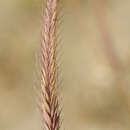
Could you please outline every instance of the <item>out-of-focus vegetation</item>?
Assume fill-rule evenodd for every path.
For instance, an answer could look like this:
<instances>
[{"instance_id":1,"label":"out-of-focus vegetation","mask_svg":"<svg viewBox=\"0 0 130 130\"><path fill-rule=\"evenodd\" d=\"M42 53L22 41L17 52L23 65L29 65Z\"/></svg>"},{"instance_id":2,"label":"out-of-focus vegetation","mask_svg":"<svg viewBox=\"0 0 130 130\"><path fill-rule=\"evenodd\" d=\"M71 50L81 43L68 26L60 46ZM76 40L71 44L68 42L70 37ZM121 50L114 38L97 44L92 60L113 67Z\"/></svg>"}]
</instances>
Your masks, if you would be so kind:
<instances>
[{"instance_id":1,"label":"out-of-focus vegetation","mask_svg":"<svg viewBox=\"0 0 130 130\"><path fill-rule=\"evenodd\" d=\"M63 50L64 54L62 58L63 62L63 70L64 84L62 89L64 110L64 126L66 129L77 130L130 130L130 92L129 94L130 86L130 46L129 42L130 28L130 19L129 15L130 7L130 0L124 0L123 1L117 0L64 0L63 3L64 8L63 10L64 18L62 26L63 30L62 35L63 43ZM35 68L35 54L40 44L40 33L42 9L42 0L9 0L5 1L1 1L0 16L0 92L0 130L41 130L41 124L35 104L35 96L33 88L35 79L33 75Z\"/></svg>"}]
</instances>

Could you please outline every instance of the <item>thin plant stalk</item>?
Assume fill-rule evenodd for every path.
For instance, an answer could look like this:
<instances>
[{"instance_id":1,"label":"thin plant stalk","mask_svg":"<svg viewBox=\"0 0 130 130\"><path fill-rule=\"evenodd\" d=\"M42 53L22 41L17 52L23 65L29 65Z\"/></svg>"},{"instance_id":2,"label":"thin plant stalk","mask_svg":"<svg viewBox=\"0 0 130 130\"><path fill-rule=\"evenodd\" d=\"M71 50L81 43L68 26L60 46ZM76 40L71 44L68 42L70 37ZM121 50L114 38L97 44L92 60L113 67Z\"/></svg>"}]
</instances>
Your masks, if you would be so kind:
<instances>
[{"instance_id":1,"label":"thin plant stalk","mask_svg":"<svg viewBox=\"0 0 130 130\"><path fill-rule=\"evenodd\" d=\"M107 5L108 1L106 0L95 0L94 5L95 3L95 17L99 28L103 39L103 46L105 51L104 51L106 56L108 59L111 66L114 70L120 71L122 68L122 63L121 63L119 58L116 53L113 47L114 43L113 37L111 35L109 28L108 29L107 17L106 17L108 13L107 12Z\"/></svg>"}]
</instances>

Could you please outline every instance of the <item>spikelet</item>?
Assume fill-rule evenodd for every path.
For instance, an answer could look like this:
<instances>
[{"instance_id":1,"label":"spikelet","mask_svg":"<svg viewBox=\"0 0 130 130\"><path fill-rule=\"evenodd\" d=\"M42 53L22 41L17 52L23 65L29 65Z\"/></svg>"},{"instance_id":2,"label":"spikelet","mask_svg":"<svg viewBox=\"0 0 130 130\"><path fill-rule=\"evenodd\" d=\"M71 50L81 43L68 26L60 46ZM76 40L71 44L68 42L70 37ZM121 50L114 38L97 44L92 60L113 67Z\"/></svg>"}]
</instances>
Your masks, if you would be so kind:
<instances>
[{"instance_id":1,"label":"spikelet","mask_svg":"<svg viewBox=\"0 0 130 130\"><path fill-rule=\"evenodd\" d=\"M57 30L58 12L58 6L59 0L46 0L44 11L43 20L44 24L42 30L41 50L40 55L40 59L41 63L40 70L41 74L40 76L41 81L40 88L41 86L40 97L40 106L39 106L41 113L42 120L44 128L44 130L59 130L60 128L60 118L61 112L59 104L58 84L58 74L57 55Z\"/></svg>"}]
</instances>

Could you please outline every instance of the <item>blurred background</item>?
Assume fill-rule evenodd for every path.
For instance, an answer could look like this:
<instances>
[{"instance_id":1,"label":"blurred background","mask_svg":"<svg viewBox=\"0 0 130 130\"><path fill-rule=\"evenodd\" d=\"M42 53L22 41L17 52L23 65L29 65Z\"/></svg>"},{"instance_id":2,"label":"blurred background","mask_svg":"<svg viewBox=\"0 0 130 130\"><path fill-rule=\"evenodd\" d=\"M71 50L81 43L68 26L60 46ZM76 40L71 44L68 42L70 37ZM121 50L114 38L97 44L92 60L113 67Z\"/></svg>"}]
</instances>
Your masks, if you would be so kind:
<instances>
[{"instance_id":1,"label":"blurred background","mask_svg":"<svg viewBox=\"0 0 130 130\"><path fill-rule=\"evenodd\" d=\"M63 0L62 4L64 9L63 10L64 17L61 29L63 30L61 34L62 40L62 50L63 54L62 59L63 64L62 73L64 79L63 82L63 87L60 89L63 96L63 115L64 119L63 126L66 130L130 130L130 18L129 14L130 10L130 0ZM42 130L39 115L35 103L34 89L33 88L34 84L35 58L35 53L40 44L40 33L42 9L43 0L8 0L4 1L0 1L0 77L0 130Z\"/></svg>"}]
</instances>

